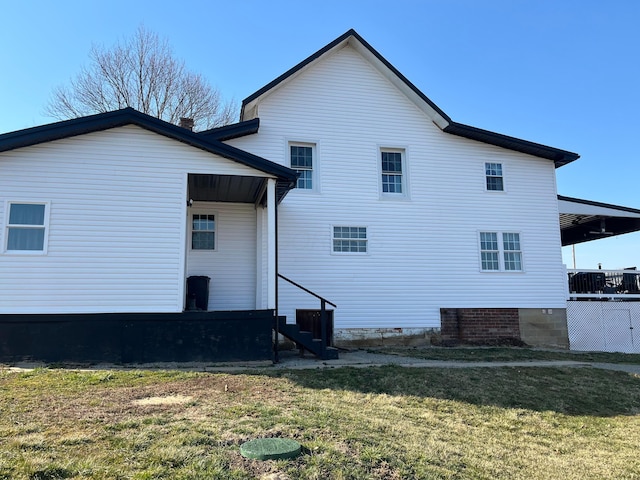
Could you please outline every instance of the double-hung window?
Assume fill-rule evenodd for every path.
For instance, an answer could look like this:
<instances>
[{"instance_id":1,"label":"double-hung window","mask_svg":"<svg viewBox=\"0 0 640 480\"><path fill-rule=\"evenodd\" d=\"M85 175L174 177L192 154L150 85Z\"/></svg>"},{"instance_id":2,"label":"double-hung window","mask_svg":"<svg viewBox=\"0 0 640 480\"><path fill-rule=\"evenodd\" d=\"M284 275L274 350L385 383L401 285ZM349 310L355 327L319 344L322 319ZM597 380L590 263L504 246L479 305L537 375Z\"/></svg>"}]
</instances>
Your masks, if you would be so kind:
<instances>
[{"instance_id":1,"label":"double-hung window","mask_svg":"<svg viewBox=\"0 0 640 480\"><path fill-rule=\"evenodd\" d=\"M289 144L290 162L291 168L297 171L299 175L297 182L296 189L312 190L314 187L314 166L315 144L291 143Z\"/></svg>"},{"instance_id":2,"label":"double-hung window","mask_svg":"<svg viewBox=\"0 0 640 480\"><path fill-rule=\"evenodd\" d=\"M480 232L481 267L483 271L496 271L500 270L499 259L498 234L495 232Z\"/></svg>"},{"instance_id":3,"label":"double-hung window","mask_svg":"<svg viewBox=\"0 0 640 480\"><path fill-rule=\"evenodd\" d=\"M485 163L486 187L486 191L504 191L504 187L503 170L501 163Z\"/></svg>"},{"instance_id":4,"label":"double-hung window","mask_svg":"<svg viewBox=\"0 0 640 480\"><path fill-rule=\"evenodd\" d=\"M404 163L404 150L396 149L380 149L381 173L381 183L383 195L392 194L403 195L406 189L405 184Z\"/></svg>"},{"instance_id":5,"label":"double-hung window","mask_svg":"<svg viewBox=\"0 0 640 480\"><path fill-rule=\"evenodd\" d=\"M365 227L353 226L333 226L333 252L338 253L367 253L368 249L367 228Z\"/></svg>"},{"instance_id":6,"label":"double-hung window","mask_svg":"<svg viewBox=\"0 0 640 480\"><path fill-rule=\"evenodd\" d=\"M480 249L481 271L523 271L522 253L520 237L520 233L510 232L480 232Z\"/></svg>"},{"instance_id":7,"label":"double-hung window","mask_svg":"<svg viewBox=\"0 0 640 480\"><path fill-rule=\"evenodd\" d=\"M28 203L10 202L8 205L8 210L6 226L6 242L5 246L6 252L46 253L48 214L48 204L44 203Z\"/></svg>"},{"instance_id":8,"label":"double-hung window","mask_svg":"<svg viewBox=\"0 0 640 480\"><path fill-rule=\"evenodd\" d=\"M522 254L520 242L520 237L519 233L502 233L503 241L504 270L509 271L522 271Z\"/></svg>"},{"instance_id":9,"label":"double-hung window","mask_svg":"<svg viewBox=\"0 0 640 480\"><path fill-rule=\"evenodd\" d=\"M192 219L192 250L215 250L216 244L216 229L215 214L193 214Z\"/></svg>"}]
</instances>

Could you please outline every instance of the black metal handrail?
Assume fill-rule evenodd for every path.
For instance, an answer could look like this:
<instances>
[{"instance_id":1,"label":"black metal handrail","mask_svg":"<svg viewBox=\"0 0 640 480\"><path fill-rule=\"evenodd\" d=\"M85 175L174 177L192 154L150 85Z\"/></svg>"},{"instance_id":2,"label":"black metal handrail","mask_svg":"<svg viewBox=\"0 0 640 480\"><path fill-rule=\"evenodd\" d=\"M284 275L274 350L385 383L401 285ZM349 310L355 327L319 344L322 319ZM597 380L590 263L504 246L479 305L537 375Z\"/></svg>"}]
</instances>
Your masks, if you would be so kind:
<instances>
[{"instance_id":1,"label":"black metal handrail","mask_svg":"<svg viewBox=\"0 0 640 480\"><path fill-rule=\"evenodd\" d=\"M327 329L326 331L327 321L326 305L327 303L337 309L337 305L312 291L279 273L278 272L277 276L293 285L298 288L315 297L319 299L321 303L320 317L321 325L321 342L322 356L324 357L327 346Z\"/></svg>"},{"instance_id":2,"label":"black metal handrail","mask_svg":"<svg viewBox=\"0 0 640 480\"><path fill-rule=\"evenodd\" d=\"M297 287L302 290L331 305L335 308L337 308L337 305L319 295L303 286L299 284L279 273L278 272L278 277L279 277Z\"/></svg>"}]
</instances>

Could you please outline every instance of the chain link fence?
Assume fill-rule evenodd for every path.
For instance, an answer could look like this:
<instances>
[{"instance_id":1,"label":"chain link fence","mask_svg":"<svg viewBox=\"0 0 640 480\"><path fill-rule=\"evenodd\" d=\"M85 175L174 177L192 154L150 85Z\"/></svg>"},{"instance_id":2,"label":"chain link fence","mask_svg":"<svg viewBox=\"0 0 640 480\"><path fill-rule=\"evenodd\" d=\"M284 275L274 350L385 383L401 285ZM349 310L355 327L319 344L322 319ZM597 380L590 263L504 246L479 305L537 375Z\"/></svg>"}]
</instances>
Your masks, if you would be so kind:
<instances>
[{"instance_id":1,"label":"chain link fence","mask_svg":"<svg viewBox=\"0 0 640 480\"><path fill-rule=\"evenodd\" d=\"M590 351L636 353L640 353L640 302L613 301L567 301L567 321L570 349L577 351Z\"/></svg>"}]
</instances>

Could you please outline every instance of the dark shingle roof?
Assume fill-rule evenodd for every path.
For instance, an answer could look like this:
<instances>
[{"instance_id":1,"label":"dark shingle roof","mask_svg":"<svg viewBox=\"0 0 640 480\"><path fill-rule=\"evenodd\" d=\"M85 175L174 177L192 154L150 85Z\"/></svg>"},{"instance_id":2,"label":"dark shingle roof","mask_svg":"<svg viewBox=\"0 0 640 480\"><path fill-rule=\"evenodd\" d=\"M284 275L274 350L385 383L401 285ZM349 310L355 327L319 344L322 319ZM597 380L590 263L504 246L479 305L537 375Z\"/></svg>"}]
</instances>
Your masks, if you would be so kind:
<instances>
[{"instance_id":1,"label":"dark shingle roof","mask_svg":"<svg viewBox=\"0 0 640 480\"><path fill-rule=\"evenodd\" d=\"M254 118L254 119L233 124L215 128L209 130L198 132L199 135L207 138L210 140L224 141L245 136L248 135L257 133L259 128L259 118Z\"/></svg>"},{"instance_id":2,"label":"dark shingle roof","mask_svg":"<svg viewBox=\"0 0 640 480\"><path fill-rule=\"evenodd\" d=\"M127 107L123 109L49 124L7 133L0 135L0 152L11 150L61 139L132 124L161 135L226 158L275 176L286 181L295 182L298 173L291 169L221 142L219 138L229 137L233 129L229 128L226 132L218 133L195 133L187 129L177 126ZM236 130L235 134L244 129L257 128L256 121L246 123Z\"/></svg>"}]
</instances>

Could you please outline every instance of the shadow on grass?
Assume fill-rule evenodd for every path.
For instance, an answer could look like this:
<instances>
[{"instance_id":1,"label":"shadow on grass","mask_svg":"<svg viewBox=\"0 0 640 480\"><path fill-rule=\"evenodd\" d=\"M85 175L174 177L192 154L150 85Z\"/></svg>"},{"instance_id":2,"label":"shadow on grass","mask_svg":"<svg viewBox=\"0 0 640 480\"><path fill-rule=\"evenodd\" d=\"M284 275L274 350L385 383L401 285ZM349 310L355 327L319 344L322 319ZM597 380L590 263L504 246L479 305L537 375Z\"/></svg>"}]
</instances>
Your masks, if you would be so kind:
<instances>
[{"instance_id":1,"label":"shadow on grass","mask_svg":"<svg viewBox=\"0 0 640 480\"><path fill-rule=\"evenodd\" d=\"M470 346L448 347L430 347L383 347L370 349L375 353L407 356L420 359L451 361L507 361L528 361L532 360L549 361L574 361L594 363L607 363L640 365L640 354L611 353L603 352L588 352L546 349L539 349L528 347L474 347Z\"/></svg>"},{"instance_id":2,"label":"shadow on grass","mask_svg":"<svg viewBox=\"0 0 640 480\"><path fill-rule=\"evenodd\" d=\"M569 415L582 415L606 417L621 415L637 415L640 411L640 377L625 373L586 368L518 368L514 367L498 368L454 368L446 369L386 366L382 367L284 371L273 374L277 377L284 377L305 388L341 390L396 396L408 396L465 402L474 405L556 412Z\"/></svg>"}]
</instances>

